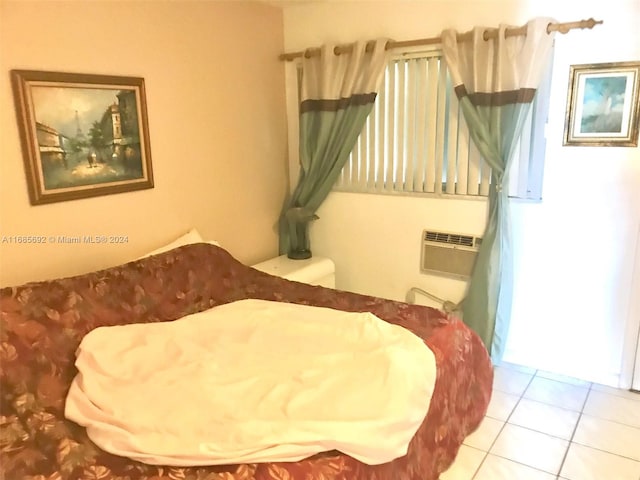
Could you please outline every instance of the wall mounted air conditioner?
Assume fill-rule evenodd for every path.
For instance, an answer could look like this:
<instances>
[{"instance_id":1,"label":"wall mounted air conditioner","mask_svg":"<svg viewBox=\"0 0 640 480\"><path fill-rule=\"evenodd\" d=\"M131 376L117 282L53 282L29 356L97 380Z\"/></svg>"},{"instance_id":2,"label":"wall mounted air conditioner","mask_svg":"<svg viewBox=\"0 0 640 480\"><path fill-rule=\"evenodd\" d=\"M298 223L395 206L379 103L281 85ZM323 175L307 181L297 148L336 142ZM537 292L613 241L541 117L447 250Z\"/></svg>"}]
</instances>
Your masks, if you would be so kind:
<instances>
[{"instance_id":1,"label":"wall mounted air conditioner","mask_svg":"<svg viewBox=\"0 0 640 480\"><path fill-rule=\"evenodd\" d=\"M422 238L421 272L426 273L444 275L464 279L468 278L471 274L479 247L483 239L471 235L455 233L424 230Z\"/></svg>"}]
</instances>

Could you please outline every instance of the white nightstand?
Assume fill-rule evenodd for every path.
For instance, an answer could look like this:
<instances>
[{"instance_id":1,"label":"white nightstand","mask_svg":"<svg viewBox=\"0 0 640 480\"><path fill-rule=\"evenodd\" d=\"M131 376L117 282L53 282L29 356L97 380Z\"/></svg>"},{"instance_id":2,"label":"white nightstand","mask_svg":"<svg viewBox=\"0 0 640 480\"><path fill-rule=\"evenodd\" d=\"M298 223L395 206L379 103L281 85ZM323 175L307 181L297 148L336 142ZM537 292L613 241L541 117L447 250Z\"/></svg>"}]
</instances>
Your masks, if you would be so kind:
<instances>
[{"instance_id":1,"label":"white nightstand","mask_svg":"<svg viewBox=\"0 0 640 480\"><path fill-rule=\"evenodd\" d=\"M282 255L257 264L252 266L255 269L290 280L331 288L335 288L335 266L333 261L327 258L321 257L312 257L308 259L298 260L289 259L286 255Z\"/></svg>"}]
</instances>

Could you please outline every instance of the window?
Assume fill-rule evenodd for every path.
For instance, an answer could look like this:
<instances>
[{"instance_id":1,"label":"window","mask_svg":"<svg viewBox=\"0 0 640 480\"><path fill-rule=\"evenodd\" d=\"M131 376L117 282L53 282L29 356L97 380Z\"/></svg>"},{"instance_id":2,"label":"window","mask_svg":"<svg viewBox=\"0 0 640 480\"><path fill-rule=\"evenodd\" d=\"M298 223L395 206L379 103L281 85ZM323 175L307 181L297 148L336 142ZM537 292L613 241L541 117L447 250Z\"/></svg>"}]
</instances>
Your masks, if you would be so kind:
<instances>
[{"instance_id":1,"label":"window","mask_svg":"<svg viewBox=\"0 0 640 480\"><path fill-rule=\"evenodd\" d=\"M451 83L442 54L440 50L403 55L392 59L388 64L380 91L373 109L334 189L342 191L365 192L384 194L422 194L478 196L487 196L491 179L491 171L472 142ZM534 200L541 199L545 144L544 129L547 117L551 67L549 67L532 106L516 151L510 174L509 194L513 197Z\"/></svg>"}]
</instances>

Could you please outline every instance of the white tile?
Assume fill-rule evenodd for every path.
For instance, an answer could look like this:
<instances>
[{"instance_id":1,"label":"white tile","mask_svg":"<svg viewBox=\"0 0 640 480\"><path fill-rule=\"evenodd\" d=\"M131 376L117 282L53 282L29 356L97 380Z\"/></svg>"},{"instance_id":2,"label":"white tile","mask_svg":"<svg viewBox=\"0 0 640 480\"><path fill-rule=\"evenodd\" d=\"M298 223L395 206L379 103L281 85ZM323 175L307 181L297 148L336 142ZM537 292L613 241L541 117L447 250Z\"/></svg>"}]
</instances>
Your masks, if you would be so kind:
<instances>
[{"instance_id":1,"label":"white tile","mask_svg":"<svg viewBox=\"0 0 640 480\"><path fill-rule=\"evenodd\" d=\"M640 402L623 397L613 395L595 390L590 390L583 412L593 416L640 428Z\"/></svg>"},{"instance_id":2,"label":"white tile","mask_svg":"<svg viewBox=\"0 0 640 480\"><path fill-rule=\"evenodd\" d=\"M551 372L539 370L535 376L549 379L584 387L591 387L591 382L584 380Z\"/></svg>"},{"instance_id":3,"label":"white tile","mask_svg":"<svg viewBox=\"0 0 640 480\"><path fill-rule=\"evenodd\" d=\"M524 394L525 398L576 411L581 411L588 393L589 389L585 387L573 385L566 383L539 377L534 378Z\"/></svg>"},{"instance_id":4,"label":"white tile","mask_svg":"<svg viewBox=\"0 0 640 480\"><path fill-rule=\"evenodd\" d=\"M494 367L494 381L493 385L494 389L502 392L520 396L525 390L533 377L533 373L526 373L504 367Z\"/></svg>"},{"instance_id":5,"label":"white tile","mask_svg":"<svg viewBox=\"0 0 640 480\"><path fill-rule=\"evenodd\" d=\"M490 453L554 474L558 473L569 442L561 439L514 425L506 424L491 449Z\"/></svg>"},{"instance_id":6,"label":"white tile","mask_svg":"<svg viewBox=\"0 0 640 480\"><path fill-rule=\"evenodd\" d=\"M638 480L640 477L640 462L625 458L577 444L571 444L560 474L562 478L573 480L600 480L604 479L627 480Z\"/></svg>"},{"instance_id":7,"label":"white tile","mask_svg":"<svg viewBox=\"0 0 640 480\"><path fill-rule=\"evenodd\" d=\"M455 460L451 467L440 475L440 480L472 480L481 463L486 455L486 452L464 445L462 445L459 450Z\"/></svg>"},{"instance_id":8,"label":"white tile","mask_svg":"<svg viewBox=\"0 0 640 480\"><path fill-rule=\"evenodd\" d=\"M565 409L523 398L517 406L510 418L509 423L527 428L554 436L569 440L574 432L580 413L570 410Z\"/></svg>"},{"instance_id":9,"label":"white tile","mask_svg":"<svg viewBox=\"0 0 640 480\"><path fill-rule=\"evenodd\" d=\"M475 480L555 480L556 476L512 461L504 458L489 454L483 463L474 479Z\"/></svg>"},{"instance_id":10,"label":"white tile","mask_svg":"<svg viewBox=\"0 0 640 480\"><path fill-rule=\"evenodd\" d=\"M606 393L613 395L623 397L632 400L640 402L640 393L633 392L628 390L624 390L611 387L594 383L592 386L592 390L594 390Z\"/></svg>"},{"instance_id":11,"label":"white tile","mask_svg":"<svg viewBox=\"0 0 640 480\"><path fill-rule=\"evenodd\" d=\"M504 422L486 416L476 431L475 431L466 438L463 443L468 446L487 452L493 443L504 425Z\"/></svg>"},{"instance_id":12,"label":"white tile","mask_svg":"<svg viewBox=\"0 0 640 480\"><path fill-rule=\"evenodd\" d=\"M515 370L523 373L534 374L535 374L537 370L535 368L527 366L515 364L508 362L501 361L497 366L505 368L512 370Z\"/></svg>"},{"instance_id":13,"label":"white tile","mask_svg":"<svg viewBox=\"0 0 640 480\"><path fill-rule=\"evenodd\" d=\"M640 461L640 429L633 427L583 414L579 421L575 434L573 438L573 442L639 461Z\"/></svg>"},{"instance_id":14,"label":"white tile","mask_svg":"<svg viewBox=\"0 0 640 480\"><path fill-rule=\"evenodd\" d=\"M506 421L511 414L514 408L520 399L519 396L506 393L497 390L493 390L491 400L488 407L487 416L500 420Z\"/></svg>"}]
</instances>

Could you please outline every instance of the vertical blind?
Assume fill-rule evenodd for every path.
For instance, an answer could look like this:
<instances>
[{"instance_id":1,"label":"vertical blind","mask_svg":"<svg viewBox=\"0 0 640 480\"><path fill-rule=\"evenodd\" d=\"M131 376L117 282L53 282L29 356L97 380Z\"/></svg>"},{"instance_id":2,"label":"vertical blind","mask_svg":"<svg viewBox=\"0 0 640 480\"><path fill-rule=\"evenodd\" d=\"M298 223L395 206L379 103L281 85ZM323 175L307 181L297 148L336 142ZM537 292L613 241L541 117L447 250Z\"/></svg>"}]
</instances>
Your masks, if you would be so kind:
<instances>
[{"instance_id":1,"label":"vertical blind","mask_svg":"<svg viewBox=\"0 0 640 480\"><path fill-rule=\"evenodd\" d=\"M492 170L484 161L471 140L440 51L431 51L392 59L386 69L382 86L372 112L335 186L335 190L389 194L430 194L488 196ZM510 196L529 199L540 199L544 156L544 127L548 105L543 84L530 113L517 149L509 184Z\"/></svg>"}]
</instances>

